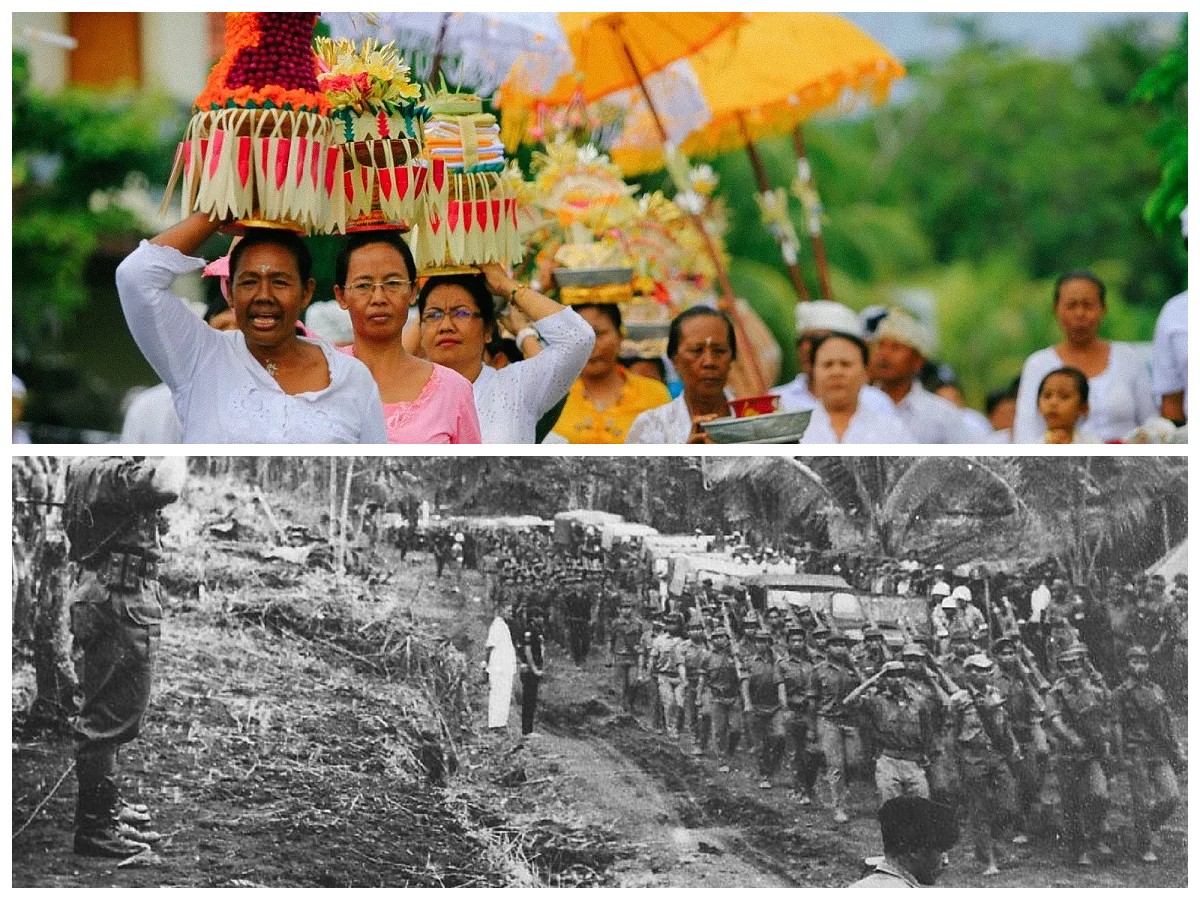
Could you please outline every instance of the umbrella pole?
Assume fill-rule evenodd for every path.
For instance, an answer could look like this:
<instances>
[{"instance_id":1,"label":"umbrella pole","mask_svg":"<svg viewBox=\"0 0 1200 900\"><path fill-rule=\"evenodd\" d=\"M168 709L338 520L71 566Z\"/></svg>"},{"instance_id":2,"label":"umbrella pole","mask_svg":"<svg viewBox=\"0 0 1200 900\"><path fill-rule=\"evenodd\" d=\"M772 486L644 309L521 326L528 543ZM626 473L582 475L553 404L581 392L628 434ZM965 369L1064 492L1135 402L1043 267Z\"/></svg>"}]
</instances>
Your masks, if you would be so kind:
<instances>
[{"instance_id":1,"label":"umbrella pole","mask_svg":"<svg viewBox=\"0 0 1200 900\"><path fill-rule=\"evenodd\" d=\"M731 317L739 345L743 348L743 358L749 362L747 374L752 382L750 389L754 395L765 393L770 386L762 370L761 364L746 332L736 302L736 296L723 261L701 218L697 213L689 212L689 218L702 239L707 253L714 265L722 291L722 297L718 306ZM653 119L664 145L669 145L669 138L643 77L623 37L619 43Z\"/></svg>"},{"instance_id":2,"label":"umbrella pole","mask_svg":"<svg viewBox=\"0 0 1200 900\"><path fill-rule=\"evenodd\" d=\"M744 117L740 112L737 117L744 144L752 166L760 194L766 195L770 189L770 185L763 162L745 124ZM784 260L795 291L801 301L809 301L811 297L804 282L798 262L788 259L785 254Z\"/></svg>"},{"instance_id":3,"label":"umbrella pole","mask_svg":"<svg viewBox=\"0 0 1200 900\"><path fill-rule=\"evenodd\" d=\"M433 58L428 81L431 86L435 84L438 75L440 74L441 62L443 56L444 44L448 26L452 13L446 11L443 15L439 28L438 34L435 45Z\"/></svg>"},{"instance_id":4,"label":"umbrella pole","mask_svg":"<svg viewBox=\"0 0 1200 900\"><path fill-rule=\"evenodd\" d=\"M811 211L806 208L806 216L814 252L823 299L832 299L832 292L829 277L828 266L819 215L817 211ZM816 188L811 176L811 170L807 159L805 143L801 124L793 129L793 141L798 167L798 175L806 186L811 187L813 196L817 196Z\"/></svg>"}]
</instances>

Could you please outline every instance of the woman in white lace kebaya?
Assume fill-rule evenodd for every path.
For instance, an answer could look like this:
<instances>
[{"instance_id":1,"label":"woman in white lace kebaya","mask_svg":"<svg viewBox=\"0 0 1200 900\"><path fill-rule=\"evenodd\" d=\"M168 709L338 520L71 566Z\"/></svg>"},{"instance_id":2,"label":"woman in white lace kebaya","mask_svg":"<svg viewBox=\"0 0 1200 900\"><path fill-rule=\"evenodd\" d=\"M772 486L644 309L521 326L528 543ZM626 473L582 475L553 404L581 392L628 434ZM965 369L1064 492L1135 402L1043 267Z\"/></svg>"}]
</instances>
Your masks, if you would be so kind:
<instances>
[{"instance_id":1,"label":"woman in white lace kebaya","mask_svg":"<svg viewBox=\"0 0 1200 900\"><path fill-rule=\"evenodd\" d=\"M1064 334L1063 342L1036 352L1026 359L1020 378L1013 434L1013 443L1036 443L1042 441L1048 426L1037 409L1041 381L1052 371L1067 367L1080 370L1089 380L1089 411L1078 427L1080 434L1089 434L1103 442L1121 441L1157 414L1148 365L1130 345L1101 339L1099 332L1106 311L1106 288L1098 276L1086 271L1073 271L1060 277L1055 285L1054 314Z\"/></svg>"},{"instance_id":2,"label":"woman in white lace kebaya","mask_svg":"<svg viewBox=\"0 0 1200 900\"><path fill-rule=\"evenodd\" d=\"M428 360L453 369L472 383L482 442L489 444L535 444L537 421L563 399L589 359L595 340L594 330L578 313L516 281L497 264L485 264L481 274L441 275L430 277L418 295L421 347ZM517 333L519 345L534 335L545 345L537 354L498 370L484 364L484 350L496 335L497 319L493 295L505 298L533 323L533 329Z\"/></svg>"},{"instance_id":3,"label":"woman in white lace kebaya","mask_svg":"<svg viewBox=\"0 0 1200 900\"><path fill-rule=\"evenodd\" d=\"M312 298L311 257L303 239L288 230L250 229L230 253L230 303L239 329L231 332L218 332L194 315L170 287L177 276L202 269L206 262L192 256L221 225L198 212L141 245L118 266L116 280L122 308L135 341L162 381L170 387L182 428L182 440L188 443L387 443L380 392L365 365L325 343L297 335L297 320Z\"/></svg>"}]
</instances>

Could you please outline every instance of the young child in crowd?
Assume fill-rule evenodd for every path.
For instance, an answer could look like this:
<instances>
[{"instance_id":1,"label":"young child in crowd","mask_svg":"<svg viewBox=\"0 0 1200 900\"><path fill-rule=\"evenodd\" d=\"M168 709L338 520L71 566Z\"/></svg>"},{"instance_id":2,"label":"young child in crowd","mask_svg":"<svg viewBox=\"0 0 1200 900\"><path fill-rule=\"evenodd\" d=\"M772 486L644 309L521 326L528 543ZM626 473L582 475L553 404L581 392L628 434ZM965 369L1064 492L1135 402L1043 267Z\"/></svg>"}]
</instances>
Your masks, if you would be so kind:
<instances>
[{"instance_id":1,"label":"young child in crowd","mask_svg":"<svg viewBox=\"0 0 1200 900\"><path fill-rule=\"evenodd\" d=\"M1048 427L1042 438L1042 443L1053 444L1077 444L1100 443L1099 439L1079 429L1079 423L1086 417L1088 410L1089 383L1085 374L1074 367L1063 367L1050 372L1043 378L1038 391L1038 410Z\"/></svg>"}]
</instances>

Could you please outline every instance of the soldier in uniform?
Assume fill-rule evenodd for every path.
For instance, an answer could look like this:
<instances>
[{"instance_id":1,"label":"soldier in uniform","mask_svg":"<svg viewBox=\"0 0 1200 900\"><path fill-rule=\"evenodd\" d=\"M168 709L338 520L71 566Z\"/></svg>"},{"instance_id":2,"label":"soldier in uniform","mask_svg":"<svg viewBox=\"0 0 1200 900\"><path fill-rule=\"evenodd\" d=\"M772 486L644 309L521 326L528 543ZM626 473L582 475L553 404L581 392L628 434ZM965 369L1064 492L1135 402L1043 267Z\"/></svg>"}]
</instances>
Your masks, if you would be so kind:
<instances>
[{"instance_id":1,"label":"soldier in uniform","mask_svg":"<svg viewBox=\"0 0 1200 900\"><path fill-rule=\"evenodd\" d=\"M1030 670L1018 652L1018 637L1000 637L992 644L992 653L998 665L993 684L1006 700L1012 729L1020 752L1020 760L1012 768L1017 783L1018 805L1017 833L1013 839L1014 844L1026 844L1041 809L1041 794L1049 766L1049 745L1042 723L1046 709L1039 688L1040 677Z\"/></svg>"},{"instance_id":2,"label":"soldier in uniform","mask_svg":"<svg viewBox=\"0 0 1200 900\"><path fill-rule=\"evenodd\" d=\"M711 718L711 740L719 765L719 772L728 772L730 759L735 754L743 732L743 712L749 712L751 706L744 675L733 655L728 631L718 626L712 633L713 648L707 657L701 679L701 692L707 692Z\"/></svg>"},{"instance_id":3,"label":"soldier in uniform","mask_svg":"<svg viewBox=\"0 0 1200 900\"><path fill-rule=\"evenodd\" d=\"M1165 692L1160 686L1149 679L1149 652L1136 644L1127 651L1129 677L1114 691L1113 702L1118 728L1117 747L1122 766L1128 772L1136 851L1143 862L1152 863L1159 861L1153 849L1152 834L1171 816L1181 797L1174 769L1183 769L1184 759L1172 725ZM1156 793L1158 801L1151 802Z\"/></svg>"},{"instance_id":4,"label":"soldier in uniform","mask_svg":"<svg viewBox=\"0 0 1200 900\"><path fill-rule=\"evenodd\" d=\"M880 672L886 662L891 661L891 655L887 647L884 631L872 625L866 629L863 634L864 641L861 655L857 663L861 672L868 678Z\"/></svg>"},{"instance_id":5,"label":"soldier in uniform","mask_svg":"<svg viewBox=\"0 0 1200 900\"><path fill-rule=\"evenodd\" d=\"M772 786L771 779L778 767L783 752L785 740L781 715L787 704L782 671L775 658L773 635L769 629L762 628L753 635L755 646L754 655L747 661L746 670L749 694L752 705L750 712L750 726L753 744L758 756L759 788L768 789Z\"/></svg>"},{"instance_id":6,"label":"soldier in uniform","mask_svg":"<svg viewBox=\"0 0 1200 900\"><path fill-rule=\"evenodd\" d=\"M793 788L799 796L799 805L811 805L819 767L818 758L812 748L816 741L816 711L811 702L812 694L813 666L808 657L805 630L798 624L787 629L788 652L779 662L786 695L786 708L784 716L785 741L790 750L793 769Z\"/></svg>"},{"instance_id":7,"label":"soldier in uniform","mask_svg":"<svg viewBox=\"0 0 1200 900\"><path fill-rule=\"evenodd\" d=\"M704 701L701 689L701 678L710 651L707 645L703 622L698 619L688 624L688 639L679 652L683 667L682 696L684 741L689 744L693 755L700 756L707 741L704 717L701 707Z\"/></svg>"},{"instance_id":8,"label":"soldier in uniform","mask_svg":"<svg viewBox=\"0 0 1200 900\"><path fill-rule=\"evenodd\" d=\"M925 771L931 799L953 806L956 793L957 775L955 769L953 749L953 736L950 729L949 705L950 697L959 688L948 681L944 686L941 673L933 670L926 648L916 642L904 645L901 654L909 687L926 703L930 711L935 736L929 754L929 761Z\"/></svg>"},{"instance_id":9,"label":"soldier in uniform","mask_svg":"<svg viewBox=\"0 0 1200 900\"><path fill-rule=\"evenodd\" d=\"M873 862L869 875L848 886L852 888L917 888L934 884L946 865L947 853L958 842L958 827L954 809L921 797L903 796L889 800L881 806L878 812L884 851L884 857Z\"/></svg>"},{"instance_id":10,"label":"soldier in uniform","mask_svg":"<svg viewBox=\"0 0 1200 900\"><path fill-rule=\"evenodd\" d=\"M959 774L962 789L967 801L968 815L975 842L975 855L984 866L983 876L991 876L999 873L993 842L994 833L1007 827L1016 815L1016 786L1009 766L1017 761L1020 754L1005 705L1005 699L991 682L995 664L986 655L974 654L965 661L965 685L951 699Z\"/></svg>"},{"instance_id":11,"label":"soldier in uniform","mask_svg":"<svg viewBox=\"0 0 1200 900\"><path fill-rule=\"evenodd\" d=\"M1064 822L1064 835L1073 858L1081 866L1093 866L1091 848L1105 856L1113 854L1103 837L1109 802L1109 790L1104 765L1112 751L1110 700L1107 690L1088 676L1085 665L1086 649L1080 644L1063 651L1057 661L1062 673L1046 696L1046 720L1049 732L1057 742L1056 772Z\"/></svg>"},{"instance_id":12,"label":"soldier in uniform","mask_svg":"<svg viewBox=\"0 0 1200 900\"><path fill-rule=\"evenodd\" d=\"M570 581L564 600L567 637L572 658L577 668L581 667L589 652L592 625L593 598L591 592L592 586L582 575L576 574Z\"/></svg>"},{"instance_id":13,"label":"soldier in uniform","mask_svg":"<svg viewBox=\"0 0 1200 900\"><path fill-rule=\"evenodd\" d=\"M835 824L849 822L847 769L861 758L861 744L852 711L846 708L843 701L862 680L850 659L848 637L840 631L830 630L827 639L827 656L815 666L810 699L817 711L817 731L826 767L826 777L831 792Z\"/></svg>"},{"instance_id":14,"label":"soldier in uniform","mask_svg":"<svg viewBox=\"0 0 1200 900\"><path fill-rule=\"evenodd\" d=\"M876 748L875 780L881 803L905 794L929 798L929 788L925 772L936 738L932 711L919 694L907 684L905 665L901 660L886 662L879 671L847 696L843 701L844 706L861 708L864 714L864 725L873 735L872 746Z\"/></svg>"},{"instance_id":15,"label":"soldier in uniform","mask_svg":"<svg viewBox=\"0 0 1200 900\"><path fill-rule=\"evenodd\" d=\"M608 647L610 658L609 663L614 669L616 690L623 710L627 713L632 713L634 708L634 700L638 678L639 654L643 631L642 625L634 618L632 601L623 597L619 602L618 614L611 624Z\"/></svg>"},{"instance_id":16,"label":"soldier in uniform","mask_svg":"<svg viewBox=\"0 0 1200 900\"><path fill-rule=\"evenodd\" d=\"M650 627L644 630L639 648L638 682L639 687L643 687L648 697L648 705L651 727L661 733L665 728L665 721L656 678L652 678L650 667L652 650L664 632L663 613L657 610L650 613L649 618Z\"/></svg>"},{"instance_id":17,"label":"soldier in uniform","mask_svg":"<svg viewBox=\"0 0 1200 900\"><path fill-rule=\"evenodd\" d=\"M679 737L682 700L682 684L684 673L681 655L683 644L687 642L682 636L682 614L672 612L664 616L665 631L654 640L650 650L649 667L651 677L657 685L667 735L675 740Z\"/></svg>"},{"instance_id":18,"label":"soldier in uniform","mask_svg":"<svg viewBox=\"0 0 1200 900\"><path fill-rule=\"evenodd\" d=\"M117 749L138 736L150 698L162 613L157 575L161 553L160 510L180 496L187 464L183 459L152 461L141 458L88 457L72 461L68 467L64 517L70 559L78 565L79 576L71 598L71 625L76 647L82 651L81 686L84 701L74 724L74 752L78 789L75 818L74 851L80 855L122 858L140 853L161 836L146 829L150 821L147 809L122 802L115 777Z\"/></svg>"}]
</instances>

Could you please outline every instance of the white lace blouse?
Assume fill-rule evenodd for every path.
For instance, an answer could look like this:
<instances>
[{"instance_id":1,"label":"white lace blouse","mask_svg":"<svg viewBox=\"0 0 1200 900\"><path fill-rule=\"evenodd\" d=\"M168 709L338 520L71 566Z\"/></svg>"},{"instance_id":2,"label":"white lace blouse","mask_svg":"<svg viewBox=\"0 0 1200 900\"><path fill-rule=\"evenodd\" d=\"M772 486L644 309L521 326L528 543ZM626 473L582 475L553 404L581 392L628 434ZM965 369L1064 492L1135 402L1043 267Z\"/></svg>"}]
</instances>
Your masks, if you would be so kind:
<instances>
[{"instance_id":1,"label":"white lace blouse","mask_svg":"<svg viewBox=\"0 0 1200 900\"><path fill-rule=\"evenodd\" d=\"M574 309L565 308L537 321L535 327L546 346L537 355L498 370L485 365L473 384L474 398L483 444L535 444L537 421L565 396L589 359L595 342L595 331Z\"/></svg>"},{"instance_id":2,"label":"white lace blouse","mask_svg":"<svg viewBox=\"0 0 1200 900\"><path fill-rule=\"evenodd\" d=\"M1132 348L1125 344L1112 342L1108 365L1099 375L1089 379L1089 413L1079 424L1079 430L1093 435L1103 441L1120 440L1156 414L1149 368ZM1039 443L1045 433L1046 427L1037 407L1038 392L1042 379L1050 372L1064 366L1054 347L1049 347L1034 353L1026 361L1020 378L1014 427L1014 443Z\"/></svg>"},{"instance_id":3,"label":"white lace blouse","mask_svg":"<svg viewBox=\"0 0 1200 900\"><path fill-rule=\"evenodd\" d=\"M176 276L203 268L204 260L185 256L176 249L144 242L117 267L116 280L123 312L136 343L164 383L170 387L186 443L388 443L382 405L376 384L364 364L321 341L309 341L324 352L330 373L330 385L322 390L288 395L249 352L242 332L219 332L198 318L170 288Z\"/></svg>"}]
</instances>

